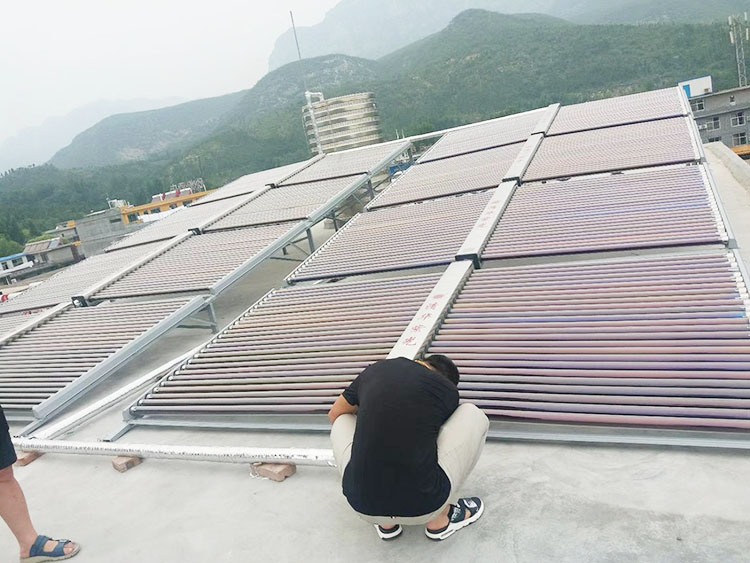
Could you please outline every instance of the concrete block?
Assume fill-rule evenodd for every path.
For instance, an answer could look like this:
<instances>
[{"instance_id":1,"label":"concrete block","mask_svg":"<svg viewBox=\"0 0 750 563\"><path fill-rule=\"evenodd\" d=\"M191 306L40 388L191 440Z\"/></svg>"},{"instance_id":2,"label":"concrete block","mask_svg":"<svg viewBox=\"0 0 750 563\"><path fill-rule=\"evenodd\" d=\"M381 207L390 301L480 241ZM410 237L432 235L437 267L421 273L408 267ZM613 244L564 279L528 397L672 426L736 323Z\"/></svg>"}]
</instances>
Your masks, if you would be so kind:
<instances>
[{"instance_id":1,"label":"concrete block","mask_svg":"<svg viewBox=\"0 0 750 563\"><path fill-rule=\"evenodd\" d=\"M113 458L112 463L113 467L119 472L123 473L142 463L143 459L138 457L128 457L120 456Z\"/></svg>"},{"instance_id":2,"label":"concrete block","mask_svg":"<svg viewBox=\"0 0 750 563\"><path fill-rule=\"evenodd\" d=\"M31 463L43 455L43 453L39 452L22 452L17 455L17 460L15 465L22 467L27 465Z\"/></svg>"},{"instance_id":3,"label":"concrete block","mask_svg":"<svg viewBox=\"0 0 750 563\"><path fill-rule=\"evenodd\" d=\"M279 482L284 480L292 475L296 472L296 465L292 464L255 463L251 465L251 471L254 476L266 478Z\"/></svg>"}]
</instances>

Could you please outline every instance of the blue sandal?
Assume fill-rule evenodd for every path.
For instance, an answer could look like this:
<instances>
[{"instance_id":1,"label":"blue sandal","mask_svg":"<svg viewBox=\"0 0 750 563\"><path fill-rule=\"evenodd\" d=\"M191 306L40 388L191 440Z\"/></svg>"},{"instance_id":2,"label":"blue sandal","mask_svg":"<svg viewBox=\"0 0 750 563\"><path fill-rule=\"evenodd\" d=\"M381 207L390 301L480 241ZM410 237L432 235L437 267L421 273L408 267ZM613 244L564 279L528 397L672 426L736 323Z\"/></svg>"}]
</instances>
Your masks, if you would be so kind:
<instances>
[{"instance_id":1,"label":"blue sandal","mask_svg":"<svg viewBox=\"0 0 750 563\"><path fill-rule=\"evenodd\" d=\"M30 556L27 558L22 558L20 563L39 563L64 560L72 558L80 552L80 546L66 539L54 540L48 537L39 535L30 550ZM52 551L44 551L45 544L49 541L57 541L58 543ZM73 544L75 549L70 553L65 555L64 547L68 544Z\"/></svg>"}]
</instances>

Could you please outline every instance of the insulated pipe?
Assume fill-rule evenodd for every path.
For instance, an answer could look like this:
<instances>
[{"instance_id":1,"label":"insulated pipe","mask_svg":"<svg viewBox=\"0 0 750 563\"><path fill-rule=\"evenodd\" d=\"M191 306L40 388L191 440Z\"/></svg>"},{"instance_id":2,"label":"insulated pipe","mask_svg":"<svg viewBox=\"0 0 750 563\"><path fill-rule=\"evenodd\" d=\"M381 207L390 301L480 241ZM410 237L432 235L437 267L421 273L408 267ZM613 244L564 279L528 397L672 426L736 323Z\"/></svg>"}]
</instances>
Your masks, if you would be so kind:
<instances>
[{"instance_id":1,"label":"insulated pipe","mask_svg":"<svg viewBox=\"0 0 750 563\"><path fill-rule=\"evenodd\" d=\"M119 456L188 461L202 461L239 464L266 463L285 463L303 466L313 466L336 467L332 450L319 449L228 447L160 445L65 441L61 440L48 440L33 438L13 438L13 446L20 450L43 453L84 455Z\"/></svg>"}]
</instances>

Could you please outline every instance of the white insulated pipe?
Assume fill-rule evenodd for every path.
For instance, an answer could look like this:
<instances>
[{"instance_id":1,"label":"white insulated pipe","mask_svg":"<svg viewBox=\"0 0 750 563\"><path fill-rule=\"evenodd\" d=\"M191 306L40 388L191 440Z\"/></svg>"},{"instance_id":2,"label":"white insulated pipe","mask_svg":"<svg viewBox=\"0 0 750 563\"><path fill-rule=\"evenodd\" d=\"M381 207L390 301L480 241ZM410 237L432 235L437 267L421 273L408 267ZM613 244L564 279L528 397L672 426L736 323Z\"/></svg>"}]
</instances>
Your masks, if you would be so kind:
<instances>
[{"instance_id":1,"label":"white insulated pipe","mask_svg":"<svg viewBox=\"0 0 750 563\"><path fill-rule=\"evenodd\" d=\"M48 440L32 438L13 438L13 445L20 450L34 452L81 455L120 456L145 458L244 464L249 464L257 462L293 464L303 466L313 466L336 467L332 450L319 449L235 447L190 446L174 445L124 444L101 442L84 442L57 440Z\"/></svg>"}]
</instances>

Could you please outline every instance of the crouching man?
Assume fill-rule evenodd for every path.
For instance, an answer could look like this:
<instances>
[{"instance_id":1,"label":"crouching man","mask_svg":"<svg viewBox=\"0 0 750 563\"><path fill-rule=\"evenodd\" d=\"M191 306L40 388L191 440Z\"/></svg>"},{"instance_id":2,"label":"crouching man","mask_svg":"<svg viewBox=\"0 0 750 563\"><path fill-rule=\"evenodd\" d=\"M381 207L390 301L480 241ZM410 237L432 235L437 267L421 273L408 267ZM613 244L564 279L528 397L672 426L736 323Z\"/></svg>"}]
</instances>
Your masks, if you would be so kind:
<instances>
[{"instance_id":1,"label":"crouching man","mask_svg":"<svg viewBox=\"0 0 750 563\"><path fill-rule=\"evenodd\" d=\"M381 361L366 368L336 401L328 414L333 425L331 434L335 459L343 480L343 492L349 503L362 519L374 525L380 538L386 540L398 537L404 525L424 525L427 538L441 541L480 518L485 507L478 497L459 498L459 491L480 457L489 426L487 416L473 404L458 404L459 371L447 356L433 355L422 361L413 361L403 358Z\"/></svg>"}]
</instances>

